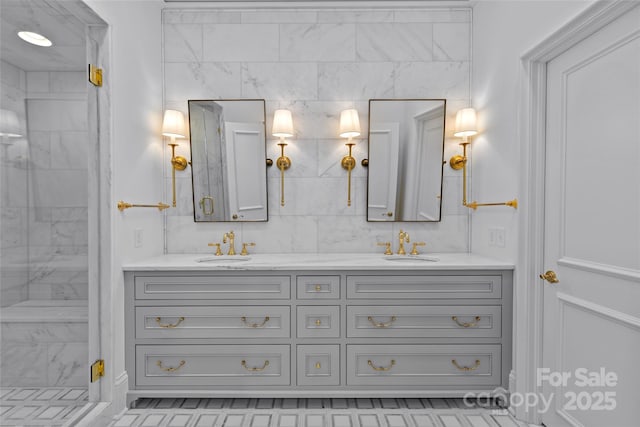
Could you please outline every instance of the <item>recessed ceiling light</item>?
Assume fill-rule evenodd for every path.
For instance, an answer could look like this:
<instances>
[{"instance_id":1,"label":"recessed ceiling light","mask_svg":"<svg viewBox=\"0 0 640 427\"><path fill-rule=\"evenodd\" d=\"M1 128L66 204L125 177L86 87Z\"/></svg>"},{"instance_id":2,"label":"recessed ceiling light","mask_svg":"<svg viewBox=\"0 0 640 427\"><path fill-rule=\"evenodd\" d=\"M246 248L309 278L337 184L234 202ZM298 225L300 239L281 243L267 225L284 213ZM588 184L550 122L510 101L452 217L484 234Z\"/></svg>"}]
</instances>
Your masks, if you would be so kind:
<instances>
[{"instance_id":1,"label":"recessed ceiling light","mask_svg":"<svg viewBox=\"0 0 640 427\"><path fill-rule=\"evenodd\" d=\"M18 36L25 41L32 44L45 47L49 47L52 46L52 42L47 38L40 34L34 32L24 31L18 32Z\"/></svg>"}]
</instances>

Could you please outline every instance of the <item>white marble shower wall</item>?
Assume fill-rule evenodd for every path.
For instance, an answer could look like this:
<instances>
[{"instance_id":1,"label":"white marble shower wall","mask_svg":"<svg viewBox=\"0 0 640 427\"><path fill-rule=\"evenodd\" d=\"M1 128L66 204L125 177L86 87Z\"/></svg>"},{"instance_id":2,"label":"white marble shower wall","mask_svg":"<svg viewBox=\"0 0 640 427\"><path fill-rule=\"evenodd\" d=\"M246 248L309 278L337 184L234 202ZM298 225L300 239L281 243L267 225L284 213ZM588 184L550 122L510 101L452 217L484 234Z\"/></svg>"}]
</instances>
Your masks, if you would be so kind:
<instances>
[{"instance_id":1,"label":"white marble shower wall","mask_svg":"<svg viewBox=\"0 0 640 427\"><path fill-rule=\"evenodd\" d=\"M0 140L0 305L4 307L26 300L28 296L28 250L27 217L27 147L26 138L7 138ZM24 130L25 120L26 72L2 59L0 66L0 108L12 111L16 113Z\"/></svg>"},{"instance_id":2,"label":"white marble shower wall","mask_svg":"<svg viewBox=\"0 0 640 427\"><path fill-rule=\"evenodd\" d=\"M271 134L272 113L280 107L292 110L296 135L288 141L287 153L293 164L286 174L284 207L279 204L279 171L272 167L269 171L269 221L265 223L194 223L190 170L177 172L178 207L167 211L167 252L174 253L210 251L207 242L220 242L224 232L233 229L237 235L236 242L257 242L256 252L275 253L377 252L376 242L394 239L400 227L407 230L414 241L427 241L426 252L455 252L468 250L468 213L461 206L461 178L459 173L445 168L442 221L437 223L409 223L381 224L366 221L366 171L359 162L367 156L368 100L374 98L447 98L446 159L459 150L458 141L452 138L452 122L457 110L468 105L470 82L471 12L469 8L382 9L229 10L203 9L166 9L163 14L163 42L165 107L187 111L187 99L208 99L264 98L267 110L267 135ZM346 153L345 140L337 136L341 110L354 107L359 111L363 133L356 141L352 207L347 206L347 175L339 161ZM268 136L267 155L274 160L279 154L276 140ZM177 154L188 156L189 140L183 140ZM170 195L170 163L166 161L166 194Z\"/></svg>"},{"instance_id":3,"label":"white marble shower wall","mask_svg":"<svg viewBox=\"0 0 640 427\"><path fill-rule=\"evenodd\" d=\"M88 295L88 268L87 259L88 241L87 206L88 202L87 105L87 82L85 71L73 72L27 72L28 99L26 104L29 127L30 206L28 219L29 235L29 299L77 299L86 300Z\"/></svg>"}]
</instances>

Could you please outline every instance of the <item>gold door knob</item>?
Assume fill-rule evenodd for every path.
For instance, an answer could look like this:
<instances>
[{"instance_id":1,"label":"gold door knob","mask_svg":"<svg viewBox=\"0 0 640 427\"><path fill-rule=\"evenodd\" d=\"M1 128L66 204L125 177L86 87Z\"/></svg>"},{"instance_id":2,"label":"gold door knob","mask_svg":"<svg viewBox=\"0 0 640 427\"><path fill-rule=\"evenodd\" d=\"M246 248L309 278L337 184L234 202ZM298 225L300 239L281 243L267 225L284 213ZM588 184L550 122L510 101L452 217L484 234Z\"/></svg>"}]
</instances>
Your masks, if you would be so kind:
<instances>
[{"instance_id":1,"label":"gold door knob","mask_svg":"<svg viewBox=\"0 0 640 427\"><path fill-rule=\"evenodd\" d=\"M555 272L551 270L550 270L539 276L539 277L544 280L548 281L550 283L558 283L559 281Z\"/></svg>"},{"instance_id":2,"label":"gold door knob","mask_svg":"<svg viewBox=\"0 0 640 427\"><path fill-rule=\"evenodd\" d=\"M315 325L317 326L321 326L322 323L320 319L318 319L315 321Z\"/></svg>"}]
</instances>

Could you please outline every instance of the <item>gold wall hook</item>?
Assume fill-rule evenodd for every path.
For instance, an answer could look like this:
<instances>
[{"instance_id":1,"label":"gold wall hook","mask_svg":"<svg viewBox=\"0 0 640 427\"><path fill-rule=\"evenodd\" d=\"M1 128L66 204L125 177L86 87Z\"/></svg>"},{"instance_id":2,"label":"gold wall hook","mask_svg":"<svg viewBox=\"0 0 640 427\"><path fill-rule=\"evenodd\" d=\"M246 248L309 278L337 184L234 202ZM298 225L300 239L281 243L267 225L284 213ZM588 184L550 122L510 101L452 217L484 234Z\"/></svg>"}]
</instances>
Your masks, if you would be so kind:
<instances>
[{"instance_id":1,"label":"gold wall hook","mask_svg":"<svg viewBox=\"0 0 640 427\"><path fill-rule=\"evenodd\" d=\"M355 143L350 142L345 144L348 148L348 155L343 157L341 161L342 167L348 171L348 191L347 206L351 206L351 172L356 165L356 161L352 154L352 149Z\"/></svg>"}]
</instances>

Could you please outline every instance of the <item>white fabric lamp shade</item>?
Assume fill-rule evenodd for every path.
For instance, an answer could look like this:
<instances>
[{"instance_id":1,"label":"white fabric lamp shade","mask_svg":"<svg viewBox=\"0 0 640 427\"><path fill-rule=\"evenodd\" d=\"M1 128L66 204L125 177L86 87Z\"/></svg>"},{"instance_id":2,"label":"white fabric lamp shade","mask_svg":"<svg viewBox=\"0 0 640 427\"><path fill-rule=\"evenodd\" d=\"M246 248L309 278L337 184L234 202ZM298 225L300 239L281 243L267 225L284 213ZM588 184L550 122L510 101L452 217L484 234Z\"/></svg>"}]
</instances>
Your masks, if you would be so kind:
<instances>
[{"instance_id":1,"label":"white fabric lamp shade","mask_svg":"<svg viewBox=\"0 0 640 427\"><path fill-rule=\"evenodd\" d=\"M355 109L349 109L341 112L339 134L341 137L350 138L354 137L359 136L361 132L358 111Z\"/></svg>"},{"instance_id":2,"label":"white fabric lamp shade","mask_svg":"<svg viewBox=\"0 0 640 427\"><path fill-rule=\"evenodd\" d=\"M11 137L21 137L20 125L19 120L17 114L13 111L4 109L0 109L0 136Z\"/></svg>"},{"instance_id":3,"label":"white fabric lamp shade","mask_svg":"<svg viewBox=\"0 0 640 427\"><path fill-rule=\"evenodd\" d=\"M456 117L455 131L454 136L466 138L477 134L476 117L476 113L475 109L471 108L465 108L457 112Z\"/></svg>"},{"instance_id":4,"label":"white fabric lamp shade","mask_svg":"<svg viewBox=\"0 0 640 427\"><path fill-rule=\"evenodd\" d=\"M185 138L186 135L185 130L185 120L184 115L181 111L173 110L165 110L163 121L162 134L165 136L176 138Z\"/></svg>"},{"instance_id":5,"label":"white fabric lamp shade","mask_svg":"<svg viewBox=\"0 0 640 427\"><path fill-rule=\"evenodd\" d=\"M281 138L290 137L294 136L291 111L283 109L275 110L272 129L272 135Z\"/></svg>"}]
</instances>

